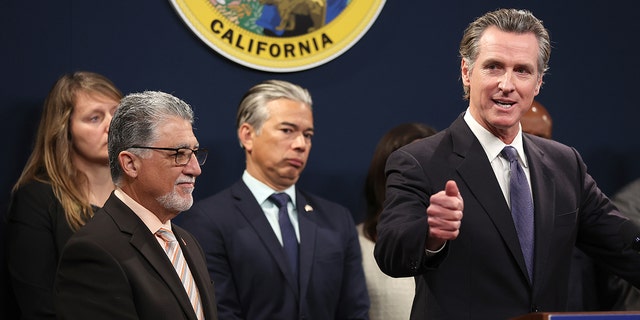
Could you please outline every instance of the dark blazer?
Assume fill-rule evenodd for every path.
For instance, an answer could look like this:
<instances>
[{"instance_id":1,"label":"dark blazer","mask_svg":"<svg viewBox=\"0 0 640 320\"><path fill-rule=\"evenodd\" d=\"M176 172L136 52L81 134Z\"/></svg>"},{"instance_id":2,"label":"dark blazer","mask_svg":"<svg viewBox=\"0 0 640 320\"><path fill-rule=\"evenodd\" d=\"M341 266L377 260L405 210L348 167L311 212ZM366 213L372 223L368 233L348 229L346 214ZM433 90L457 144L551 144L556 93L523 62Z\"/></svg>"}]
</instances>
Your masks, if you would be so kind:
<instances>
[{"instance_id":1,"label":"dark blazer","mask_svg":"<svg viewBox=\"0 0 640 320\"><path fill-rule=\"evenodd\" d=\"M378 228L378 239L374 253L381 270L392 276L423 276L427 285L427 298L413 304L426 304L427 319L505 319L534 311L562 311L566 309L569 267L574 244L612 270L636 284L640 284L640 255L628 248L631 239L621 236L620 229L628 220L619 214L608 198L598 189L577 151L557 142L524 134L524 148L529 163L535 210L535 263L533 280L528 277L510 211L484 150L461 116L448 128L433 136L408 145L393 153L388 160L386 169L388 177L386 199ZM426 213L430 196L444 189L446 181L455 179L464 201L464 214L458 238L448 242L442 252L428 259L424 250L428 228Z\"/></svg>"},{"instance_id":2,"label":"dark blazer","mask_svg":"<svg viewBox=\"0 0 640 320\"><path fill-rule=\"evenodd\" d=\"M55 284L56 306L59 319L172 319L197 319L181 281L169 259L155 237L133 211L112 194L101 210L97 211L92 220L72 236L65 247L60 261ZM174 224L172 228L178 239L199 291L206 319L217 319L214 289L206 269L206 264L202 250L197 242L190 234Z\"/></svg>"},{"instance_id":3,"label":"dark blazer","mask_svg":"<svg viewBox=\"0 0 640 320\"><path fill-rule=\"evenodd\" d=\"M250 320L269 319L368 319L369 300L362 265L362 258L356 229L350 212L344 207L317 197L297 191L297 209L299 216L300 246L299 287L293 285L292 275L287 266L283 250L261 207L244 182L239 181L227 189L197 203L176 222L192 233L203 246L207 259L210 274L215 283L219 314L221 319L246 319Z\"/></svg>"},{"instance_id":4,"label":"dark blazer","mask_svg":"<svg viewBox=\"0 0 640 320\"><path fill-rule=\"evenodd\" d=\"M3 314L11 319L23 318L28 319L56 319L53 297L53 286L58 262L62 249L73 233L66 219L64 210L56 197L50 184L33 180L20 187L13 195L8 211L5 242L6 266L2 267L4 277L9 280L6 286L2 286L2 290L7 290L8 298L2 301L9 304L0 309Z\"/></svg>"}]
</instances>

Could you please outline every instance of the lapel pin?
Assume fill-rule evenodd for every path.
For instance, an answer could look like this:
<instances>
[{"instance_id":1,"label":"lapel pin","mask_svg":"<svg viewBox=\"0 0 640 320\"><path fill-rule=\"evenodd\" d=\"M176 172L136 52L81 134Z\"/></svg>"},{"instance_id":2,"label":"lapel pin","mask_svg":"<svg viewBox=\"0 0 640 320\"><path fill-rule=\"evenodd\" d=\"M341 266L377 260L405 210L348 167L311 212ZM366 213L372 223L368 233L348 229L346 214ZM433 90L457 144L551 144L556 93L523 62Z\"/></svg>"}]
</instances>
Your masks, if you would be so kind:
<instances>
[{"instance_id":1,"label":"lapel pin","mask_svg":"<svg viewBox=\"0 0 640 320\"><path fill-rule=\"evenodd\" d=\"M313 211L313 207L311 207L311 206L307 204L307 205L304 206L304 210L307 212L309 212Z\"/></svg>"}]
</instances>

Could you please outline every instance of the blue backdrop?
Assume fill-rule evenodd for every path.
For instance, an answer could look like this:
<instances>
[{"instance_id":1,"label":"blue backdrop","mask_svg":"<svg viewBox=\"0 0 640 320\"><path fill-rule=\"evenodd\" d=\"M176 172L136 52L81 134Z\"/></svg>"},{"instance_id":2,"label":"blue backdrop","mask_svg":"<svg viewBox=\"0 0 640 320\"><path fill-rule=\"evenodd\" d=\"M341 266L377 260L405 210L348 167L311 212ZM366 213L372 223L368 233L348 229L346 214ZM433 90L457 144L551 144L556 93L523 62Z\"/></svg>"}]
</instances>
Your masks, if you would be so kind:
<instances>
[{"instance_id":1,"label":"blue backdrop","mask_svg":"<svg viewBox=\"0 0 640 320\"><path fill-rule=\"evenodd\" d=\"M237 102L249 87L264 79L277 78L298 83L308 88L314 97L316 133L309 163L299 183L303 188L350 207L357 221L361 219L363 210L362 184L375 144L386 130L402 122L421 121L440 130L449 125L466 107L459 78L458 44L464 28L475 17L499 7L529 8L550 28L553 45L550 69L538 100L549 109L554 121L554 138L580 151L601 188L610 195L640 174L638 135L636 131L639 112L636 104L637 60L640 15L628 0L590 1L444 1L388 0L379 17L365 36L347 52L330 62L314 69L293 73L271 73L252 70L229 61L204 44L181 20L168 0L105 1L74 0L1 0L0 5L1 65L0 108L3 168L0 172L0 197L4 206L9 198L9 192L29 154L42 103L53 82L63 73L88 69L106 75L125 93L146 90L160 90L172 93L191 104L197 114L196 133L202 145L210 148L210 156L198 181L195 193L196 199L215 193L238 179L244 167L244 155L237 142L234 125Z\"/></svg>"}]
</instances>

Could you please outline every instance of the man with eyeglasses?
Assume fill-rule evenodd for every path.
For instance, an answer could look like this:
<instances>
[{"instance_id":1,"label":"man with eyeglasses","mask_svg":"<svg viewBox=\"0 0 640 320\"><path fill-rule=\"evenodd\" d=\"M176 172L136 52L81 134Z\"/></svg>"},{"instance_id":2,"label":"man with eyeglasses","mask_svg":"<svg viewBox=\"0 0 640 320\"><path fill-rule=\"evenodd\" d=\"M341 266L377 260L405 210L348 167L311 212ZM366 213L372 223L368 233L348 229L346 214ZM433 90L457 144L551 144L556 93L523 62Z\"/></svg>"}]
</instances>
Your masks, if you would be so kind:
<instances>
[{"instance_id":1,"label":"man with eyeglasses","mask_svg":"<svg viewBox=\"0 0 640 320\"><path fill-rule=\"evenodd\" d=\"M86 225L69 240L62 253L55 285L57 315L64 319L218 319L213 284L208 274L203 250L193 236L170 221L180 213L189 209L193 202L192 192L207 156L206 150L200 148L192 127L194 118L192 109L187 103L169 94L155 91L147 91L124 96L111 122L108 143L109 158L112 178L117 187L105 204Z\"/></svg>"}]
</instances>

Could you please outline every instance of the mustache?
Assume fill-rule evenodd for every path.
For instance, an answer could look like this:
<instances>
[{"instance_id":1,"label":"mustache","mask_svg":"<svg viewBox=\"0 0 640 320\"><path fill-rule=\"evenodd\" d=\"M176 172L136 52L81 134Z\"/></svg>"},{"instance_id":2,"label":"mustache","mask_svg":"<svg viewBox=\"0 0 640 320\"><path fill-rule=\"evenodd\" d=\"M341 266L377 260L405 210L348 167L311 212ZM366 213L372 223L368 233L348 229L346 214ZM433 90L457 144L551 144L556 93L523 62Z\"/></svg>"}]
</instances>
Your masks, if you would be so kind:
<instances>
[{"instance_id":1,"label":"mustache","mask_svg":"<svg viewBox=\"0 0 640 320\"><path fill-rule=\"evenodd\" d=\"M176 184L185 183L195 183L196 179L195 177L182 177L184 178L179 178L176 180Z\"/></svg>"}]
</instances>

